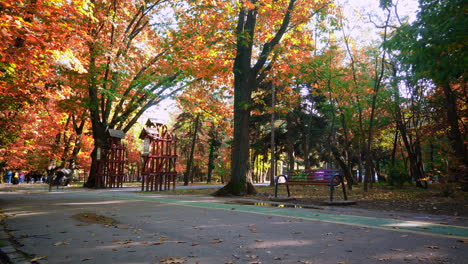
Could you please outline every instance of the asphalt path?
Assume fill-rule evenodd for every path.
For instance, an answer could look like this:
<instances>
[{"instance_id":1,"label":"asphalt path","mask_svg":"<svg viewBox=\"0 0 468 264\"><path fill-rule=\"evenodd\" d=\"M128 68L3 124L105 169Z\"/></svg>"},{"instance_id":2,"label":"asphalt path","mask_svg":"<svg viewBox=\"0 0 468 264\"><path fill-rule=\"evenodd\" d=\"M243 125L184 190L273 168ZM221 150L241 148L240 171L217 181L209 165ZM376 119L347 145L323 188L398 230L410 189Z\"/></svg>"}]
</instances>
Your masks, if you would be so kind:
<instances>
[{"instance_id":1,"label":"asphalt path","mask_svg":"<svg viewBox=\"0 0 468 264\"><path fill-rule=\"evenodd\" d=\"M160 193L139 193L131 189L107 190L68 189L50 192L40 189L26 189L13 190L9 189L0 189L0 203L5 217L3 221L4 229L18 254L23 255L25 260L38 259L36 263L126 263L130 264L151 263L342 263L465 263L468 256L468 236L465 219L457 217L409 215L342 208L329 208L313 209L247 205L238 199L217 198L206 196L179 196ZM75 218L78 214L104 216L117 222L111 223L89 223ZM16 263L23 263L19 257Z\"/></svg>"}]
</instances>

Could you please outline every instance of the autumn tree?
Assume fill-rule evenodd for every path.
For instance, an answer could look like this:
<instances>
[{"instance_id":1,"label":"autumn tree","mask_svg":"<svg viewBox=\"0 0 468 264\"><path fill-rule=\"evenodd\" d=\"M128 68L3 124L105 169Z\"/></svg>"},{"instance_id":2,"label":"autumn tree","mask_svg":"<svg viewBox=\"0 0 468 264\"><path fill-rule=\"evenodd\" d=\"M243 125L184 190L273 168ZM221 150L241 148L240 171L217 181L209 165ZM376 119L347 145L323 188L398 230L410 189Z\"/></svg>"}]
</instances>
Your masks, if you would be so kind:
<instances>
[{"instance_id":1,"label":"autumn tree","mask_svg":"<svg viewBox=\"0 0 468 264\"><path fill-rule=\"evenodd\" d=\"M215 168L219 168L226 165L219 163L215 163L219 155L220 149L230 129L231 107L230 98L229 94L223 95L227 88L215 81L206 82L202 81L192 83L191 87L185 90L181 95L177 97L177 101L182 113L177 116L174 126L174 130L178 136L182 153L186 153L188 155L181 155L181 162L185 161L184 185L188 185L189 181L193 181L195 168L201 168L201 174L207 174L206 181L211 182Z\"/></svg>"},{"instance_id":2,"label":"autumn tree","mask_svg":"<svg viewBox=\"0 0 468 264\"><path fill-rule=\"evenodd\" d=\"M309 21L313 14L328 7L329 3L318 1L292 1L244 1L240 3L235 33L236 39L236 51L233 68L234 80L234 137L231 160L231 181L215 194L219 195L228 194L241 195L255 193L255 189L251 183L249 154L250 146L250 133L249 129L250 121L250 108L252 97L252 92L257 88L259 83L267 76L269 71L275 66L272 60L274 54L280 51L279 47L282 39L286 36L293 37L292 30L304 25Z\"/></svg>"},{"instance_id":3,"label":"autumn tree","mask_svg":"<svg viewBox=\"0 0 468 264\"><path fill-rule=\"evenodd\" d=\"M95 19L87 21L88 39L84 52L87 56L86 73L83 77L87 80L88 106L95 144L95 148L92 154L92 164L89 178L85 186L90 187L100 187L94 185L97 166L97 148L105 149L109 147L106 133L107 129L117 129L126 132L134 125L145 110L171 95L182 87L176 85L182 78L182 68L177 66L178 62L175 50L184 43L172 43L171 34L171 17L165 12L172 9L168 1L137 1L133 2L115 0L111 1L95 1L93 12Z\"/></svg>"},{"instance_id":4,"label":"autumn tree","mask_svg":"<svg viewBox=\"0 0 468 264\"><path fill-rule=\"evenodd\" d=\"M2 43L0 50L0 124L4 128L0 134L0 149L1 159L8 162L8 165L34 169L39 169L51 159L57 158L61 151L54 147L53 137L43 137L42 133L50 135L55 135L63 129L63 112L58 106L59 102L65 98L69 92L67 85L62 84L65 76L58 74L58 69L62 67L66 60L64 56L75 43L81 39L81 33L80 22L90 17L89 8L87 1L30 1L26 2L10 1L1 1L0 6L0 36ZM68 64L70 69L76 69L75 65Z\"/></svg>"},{"instance_id":5,"label":"autumn tree","mask_svg":"<svg viewBox=\"0 0 468 264\"><path fill-rule=\"evenodd\" d=\"M451 170L452 180L456 181L467 182L466 175L467 152L466 147L466 124L463 118L466 114L462 108L466 101L466 59L465 30L464 25L468 22L464 11L466 4L463 0L447 1L419 0L420 10L415 21L411 24L405 24L401 26L389 44L401 66L402 70L412 75L413 85L434 83L444 101L445 121L447 128L447 134L452 146L451 154L453 158L450 166Z\"/></svg>"}]
</instances>

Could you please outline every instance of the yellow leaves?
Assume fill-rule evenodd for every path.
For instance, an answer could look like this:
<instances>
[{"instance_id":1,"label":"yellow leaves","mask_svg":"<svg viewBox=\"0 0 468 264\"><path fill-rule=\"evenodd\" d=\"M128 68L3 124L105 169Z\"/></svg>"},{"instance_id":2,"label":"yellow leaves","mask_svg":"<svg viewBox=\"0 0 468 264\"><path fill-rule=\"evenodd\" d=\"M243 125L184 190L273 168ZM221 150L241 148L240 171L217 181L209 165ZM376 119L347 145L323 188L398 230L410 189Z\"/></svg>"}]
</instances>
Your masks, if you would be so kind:
<instances>
[{"instance_id":1,"label":"yellow leaves","mask_svg":"<svg viewBox=\"0 0 468 264\"><path fill-rule=\"evenodd\" d=\"M68 242L64 242L60 241L55 243L54 242L54 246L68 245L71 243Z\"/></svg>"},{"instance_id":2,"label":"yellow leaves","mask_svg":"<svg viewBox=\"0 0 468 264\"><path fill-rule=\"evenodd\" d=\"M250 1L245 1L243 4L243 8L246 8L251 10L255 9L255 5Z\"/></svg>"},{"instance_id":3,"label":"yellow leaves","mask_svg":"<svg viewBox=\"0 0 468 264\"><path fill-rule=\"evenodd\" d=\"M41 257L37 257L30 260L30 262L34 262L47 258L47 256L39 256Z\"/></svg>"},{"instance_id":4,"label":"yellow leaves","mask_svg":"<svg viewBox=\"0 0 468 264\"><path fill-rule=\"evenodd\" d=\"M431 245L427 245L424 247L431 249L439 249L439 246Z\"/></svg>"},{"instance_id":5,"label":"yellow leaves","mask_svg":"<svg viewBox=\"0 0 468 264\"><path fill-rule=\"evenodd\" d=\"M164 258L160 260L160 263L167 264L171 264L184 263L186 260L186 258L176 257L166 257L168 258Z\"/></svg>"}]
</instances>

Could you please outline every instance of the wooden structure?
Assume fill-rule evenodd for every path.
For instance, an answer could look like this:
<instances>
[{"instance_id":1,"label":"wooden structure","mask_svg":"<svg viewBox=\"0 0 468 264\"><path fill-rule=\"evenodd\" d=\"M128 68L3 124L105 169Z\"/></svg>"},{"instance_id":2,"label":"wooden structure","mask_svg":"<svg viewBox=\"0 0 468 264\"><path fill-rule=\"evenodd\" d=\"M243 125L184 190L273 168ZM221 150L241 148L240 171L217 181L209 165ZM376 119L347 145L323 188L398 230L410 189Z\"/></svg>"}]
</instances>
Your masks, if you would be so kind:
<instances>
[{"instance_id":1,"label":"wooden structure","mask_svg":"<svg viewBox=\"0 0 468 264\"><path fill-rule=\"evenodd\" d=\"M125 136L124 132L120 130L108 129L108 148L98 148L97 152L98 160L98 167L96 179L96 187L100 187L113 188L123 187L124 175L125 177L124 170L126 162L126 148L121 141Z\"/></svg>"},{"instance_id":2,"label":"wooden structure","mask_svg":"<svg viewBox=\"0 0 468 264\"><path fill-rule=\"evenodd\" d=\"M171 188L175 189L176 179L177 173L176 169L177 151L177 138L170 133L165 125L154 119L149 119L146 124L140 135L140 139L144 139L143 162L141 171L142 181L142 191L156 191L167 190Z\"/></svg>"},{"instance_id":3,"label":"wooden structure","mask_svg":"<svg viewBox=\"0 0 468 264\"><path fill-rule=\"evenodd\" d=\"M317 169L315 170L299 170L295 171L290 175L281 175L275 176L275 197L277 197L278 185L285 184L287 189L288 196L289 198L290 194L289 185L325 185L329 186L330 190L330 201L333 201L333 195L335 186L342 185L343 194L344 200L347 200L347 196L343 178L341 171L336 169Z\"/></svg>"}]
</instances>

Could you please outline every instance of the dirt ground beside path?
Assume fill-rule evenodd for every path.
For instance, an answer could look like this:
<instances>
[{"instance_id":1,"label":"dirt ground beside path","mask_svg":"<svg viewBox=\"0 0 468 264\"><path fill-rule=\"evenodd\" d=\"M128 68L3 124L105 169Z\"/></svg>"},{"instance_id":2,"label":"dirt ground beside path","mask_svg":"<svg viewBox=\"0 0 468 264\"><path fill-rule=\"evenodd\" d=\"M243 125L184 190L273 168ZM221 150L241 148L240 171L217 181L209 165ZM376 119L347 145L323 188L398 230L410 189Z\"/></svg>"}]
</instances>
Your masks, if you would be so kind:
<instances>
[{"instance_id":1,"label":"dirt ground beside path","mask_svg":"<svg viewBox=\"0 0 468 264\"><path fill-rule=\"evenodd\" d=\"M357 202L356 204L348 207L355 208L389 211L397 211L409 213L415 213L437 215L443 215L459 217L468 217L468 193L460 191L455 185L449 188L441 185L433 184L427 189L420 189L413 186L405 186L401 188L384 185L376 185L368 192L362 191L362 185L354 187L352 191L347 190L348 198ZM291 197L287 198L286 186L279 186L278 198L274 198L274 187L256 187L258 194L247 198L262 201L284 202L302 205L321 206L323 202L329 198L329 192L327 186L290 186L291 193ZM178 190L174 194L202 194L207 195L211 194L213 190ZM344 198L340 189L337 189L335 197L339 200Z\"/></svg>"}]
</instances>

